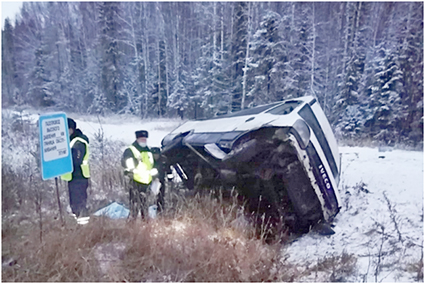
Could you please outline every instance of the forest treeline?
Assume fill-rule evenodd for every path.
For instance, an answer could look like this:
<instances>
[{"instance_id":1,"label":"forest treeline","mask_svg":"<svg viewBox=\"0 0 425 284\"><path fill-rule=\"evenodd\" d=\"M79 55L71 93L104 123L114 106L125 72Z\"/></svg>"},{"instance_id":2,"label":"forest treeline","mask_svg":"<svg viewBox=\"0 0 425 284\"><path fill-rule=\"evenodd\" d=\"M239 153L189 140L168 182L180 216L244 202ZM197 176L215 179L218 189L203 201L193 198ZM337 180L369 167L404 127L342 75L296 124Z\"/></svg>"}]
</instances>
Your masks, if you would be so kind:
<instances>
[{"instance_id":1,"label":"forest treeline","mask_svg":"<svg viewBox=\"0 0 425 284\"><path fill-rule=\"evenodd\" d=\"M23 2L22 10L13 24L6 18L2 32L2 107L25 106L103 115L129 113L145 118L165 117L202 118L289 98L310 95L317 97L339 138L371 139L389 143L406 143L415 145L423 142L423 2Z\"/></svg>"}]
</instances>

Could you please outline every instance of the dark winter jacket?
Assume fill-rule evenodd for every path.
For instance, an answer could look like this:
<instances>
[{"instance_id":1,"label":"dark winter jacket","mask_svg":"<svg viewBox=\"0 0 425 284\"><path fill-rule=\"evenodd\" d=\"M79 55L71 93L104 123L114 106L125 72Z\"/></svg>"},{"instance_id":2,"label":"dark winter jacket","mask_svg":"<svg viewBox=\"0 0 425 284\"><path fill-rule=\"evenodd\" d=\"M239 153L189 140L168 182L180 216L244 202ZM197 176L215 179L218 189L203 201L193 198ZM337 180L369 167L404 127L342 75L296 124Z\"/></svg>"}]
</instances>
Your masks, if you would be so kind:
<instances>
[{"instance_id":1,"label":"dark winter jacket","mask_svg":"<svg viewBox=\"0 0 425 284\"><path fill-rule=\"evenodd\" d=\"M167 171L167 164L166 157L161 154L160 153L159 158L155 159L154 167L157 168L158 172L158 177L161 183L164 183L165 179L165 175Z\"/></svg>"},{"instance_id":2,"label":"dark winter jacket","mask_svg":"<svg viewBox=\"0 0 425 284\"><path fill-rule=\"evenodd\" d=\"M80 141L76 141L71 150L72 154L73 168L72 178L75 179L86 179L83 175L82 173L81 166L84 157L86 153L86 145ZM71 142L74 138L78 137L83 139L89 143L89 140L87 136L83 134L81 130L80 129L76 129L72 135L70 136L70 140Z\"/></svg>"}]
</instances>

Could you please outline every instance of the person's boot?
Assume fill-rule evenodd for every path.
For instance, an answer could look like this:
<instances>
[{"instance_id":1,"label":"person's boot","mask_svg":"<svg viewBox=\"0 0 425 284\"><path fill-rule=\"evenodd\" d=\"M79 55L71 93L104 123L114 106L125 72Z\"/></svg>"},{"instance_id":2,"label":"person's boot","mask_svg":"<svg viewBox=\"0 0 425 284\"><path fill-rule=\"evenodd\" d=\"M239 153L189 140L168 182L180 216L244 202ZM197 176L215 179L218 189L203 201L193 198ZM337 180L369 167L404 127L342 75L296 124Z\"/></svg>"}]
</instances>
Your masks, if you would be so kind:
<instances>
[{"instance_id":1,"label":"person's boot","mask_svg":"<svg viewBox=\"0 0 425 284\"><path fill-rule=\"evenodd\" d=\"M90 218L88 212L87 208L85 207L83 208L82 208L79 214L79 217L77 217L77 223L81 225L84 225L88 223Z\"/></svg>"}]
</instances>

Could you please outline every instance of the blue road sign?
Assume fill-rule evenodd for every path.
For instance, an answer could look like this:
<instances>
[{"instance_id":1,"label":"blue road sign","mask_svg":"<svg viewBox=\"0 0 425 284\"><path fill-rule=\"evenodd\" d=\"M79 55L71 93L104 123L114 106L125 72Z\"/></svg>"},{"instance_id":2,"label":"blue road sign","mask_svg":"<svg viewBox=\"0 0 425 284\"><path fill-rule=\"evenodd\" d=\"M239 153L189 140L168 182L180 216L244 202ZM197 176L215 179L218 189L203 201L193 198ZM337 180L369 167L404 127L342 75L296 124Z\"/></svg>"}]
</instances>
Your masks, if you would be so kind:
<instances>
[{"instance_id":1,"label":"blue road sign","mask_svg":"<svg viewBox=\"0 0 425 284\"><path fill-rule=\"evenodd\" d=\"M41 115L39 119L40 139L41 166L42 170L42 179L44 180L56 177L73 171L72 159L70 147L69 135L68 131L67 118L65 113L53 113L51 114Z\"/></svg>"}]
</instances>

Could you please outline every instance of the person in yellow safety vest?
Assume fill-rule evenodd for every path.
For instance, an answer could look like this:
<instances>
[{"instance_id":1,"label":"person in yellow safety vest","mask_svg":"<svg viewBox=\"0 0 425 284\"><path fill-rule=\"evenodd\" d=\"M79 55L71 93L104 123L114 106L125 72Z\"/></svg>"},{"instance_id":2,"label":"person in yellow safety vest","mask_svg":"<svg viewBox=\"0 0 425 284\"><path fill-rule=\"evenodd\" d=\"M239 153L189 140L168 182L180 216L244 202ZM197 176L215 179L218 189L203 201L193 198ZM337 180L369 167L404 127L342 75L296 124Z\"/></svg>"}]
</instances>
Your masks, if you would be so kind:
<instances>
[{"instance_id":1,"label":"person in yellow safety vest","mask_svg":"<svg viewBox=\"0 0 425 284\"><path fill-rule=\"evenodd\" d=\"M136 140L124 151L122 159L122 165L124 168L124 175L130 179L127 183L130 197L130 211L131 217L136 218L140 212L142 219L145 217L145 212L147 209L146 198L148 193L147 190L152 181L152 177L157 175L158 173L157 169L153 167L154 165L154 159L151 150L147 145L148 131L141 130L135 132L136 136Z\"/></svg>"},{"instance_id":2,"label":"person in yellow safety vest","mask_svg":"<svg viewBox=\"0 0 425 284\"><path fill-rule=\"evenodd\" d=\"M73 119L69 118L67 119L70 138L70 145L72 157L73 168L73 172L65 174L61 176L62 180L68 181L68 189L71 209L76 218L81 217L86 217L88 214L86 205L87 203L87 195L88 181L90 177L89 160L89 140L87 136L83 134L81 130L76 128L76 123Z\"/></svg>"}]
</instances>

